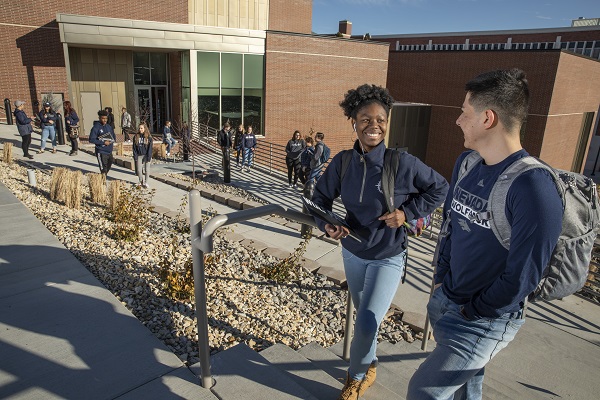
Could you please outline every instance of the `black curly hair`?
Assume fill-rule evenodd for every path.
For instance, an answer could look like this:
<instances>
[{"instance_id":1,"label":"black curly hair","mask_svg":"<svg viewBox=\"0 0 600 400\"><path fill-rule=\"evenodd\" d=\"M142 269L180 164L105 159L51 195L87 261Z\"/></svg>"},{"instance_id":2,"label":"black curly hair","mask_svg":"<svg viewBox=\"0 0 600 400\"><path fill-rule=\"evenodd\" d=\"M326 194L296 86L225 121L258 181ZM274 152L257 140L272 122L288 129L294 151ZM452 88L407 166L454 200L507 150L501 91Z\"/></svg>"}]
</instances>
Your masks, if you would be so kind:
<instances>
[{"instance_id":1,"label":"black curly hair","mask_svg":"<svg viewBox=\"0 0 600 400\"><path fill-rule=\"evenodd\" d=\"M340 102L340 106L343 108L344 112L348 119L352 118L356 119L357 114L360 109L369 104L376 102L382 106L388 115L394 101L387 88L375 85L364 84L355 89L350 89L346 94L343 101Z\"/></svg>"}]
</instances>

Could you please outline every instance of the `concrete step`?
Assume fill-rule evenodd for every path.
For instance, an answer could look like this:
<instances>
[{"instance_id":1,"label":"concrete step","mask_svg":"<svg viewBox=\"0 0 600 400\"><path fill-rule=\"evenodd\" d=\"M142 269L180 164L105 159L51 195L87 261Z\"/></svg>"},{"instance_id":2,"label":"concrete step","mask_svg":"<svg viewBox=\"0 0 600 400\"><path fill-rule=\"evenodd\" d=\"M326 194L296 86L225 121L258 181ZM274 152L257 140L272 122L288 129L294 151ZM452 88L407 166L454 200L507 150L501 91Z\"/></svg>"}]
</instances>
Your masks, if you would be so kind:
<instances>
[{"instance_id":1,"label":"concrete step","mask_svg":"<svg viewBox=\"0 0 600 400\"><path fill-rule=\"evenodd\" d=\"M276 344L258 353L273 365L284 371L287 374L297 383L316 397L316 398L326 400L335 399L339 394L344 384L337 380L319 368L309 360L289 347L282 344Z\"/></svg>"},{"instance_id":2,"label":"concrete step","mask_svg":"<svg viewBox=\"0 0 600 400\"><path fill-rule=\"evenodd\" d=\"M401 398L405 398L409 381L415 371L411 368L407 368L405 364L401 361L396 360L382 350L378 344L377 351L377 356L379 361L379 365L377 369L377 375L376 382L397 394ZM343 341L341 341L329 348L333 353L340 357L343 357ZM390 343L386 342L381 342L384 343Z\"/></svg>"},{"instance_id":3,"label":"concrete step","mask_svg":"<svg viewBox=\"0 0 600 400\"><path fill-rule=\"evenodd\" d=\"M316 398L290 378L288 374L271 364L263 357L244 344L240 344L227 350L217 353L211 357L211 370L215 383L211 390L218 397L223 400L234 399L267 399L271 400L304 399L316 400Z\"/></svg>"},{"instance_id":4,"label":"concrete step","mask_svg":"<svg viewBox=\"0 0 600 400\"><path fill-rule=\"evenodd\" d=\"M309 360L318 367L342 383L345 382L348 367L348 363L329 350L314 342L299 349L298 352ZM367 400L378 400L382 399L391 400L404 400L404 397L385 387L376 381L362 397Z\"/></svg>"}]
</instances>

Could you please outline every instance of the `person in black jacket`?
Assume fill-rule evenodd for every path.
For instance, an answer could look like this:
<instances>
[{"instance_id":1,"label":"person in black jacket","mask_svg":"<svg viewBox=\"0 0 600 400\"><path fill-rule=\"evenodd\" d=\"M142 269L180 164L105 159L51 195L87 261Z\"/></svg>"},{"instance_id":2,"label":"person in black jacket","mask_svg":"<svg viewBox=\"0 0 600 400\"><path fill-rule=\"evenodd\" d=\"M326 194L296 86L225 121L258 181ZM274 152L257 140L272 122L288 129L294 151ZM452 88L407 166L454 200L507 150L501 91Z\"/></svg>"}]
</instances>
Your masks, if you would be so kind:
<instances>
[{"instance_id":1,"label":"person in black jacket","mask_svg":"<svg viewBox=\"0 0 600 400\"><path fill-rule=\"evenodd\" d=\"M232 135L231 126L229 122L226 122L223 127L223 129L218 132L217 135L217 141L223 153L225 153L226 150L231 148L232 144Z\"/></svg>"},{"instance_id":2,"label":"person in black jacket","mask_svg":"<svg viewBox=\"0 0 600 400\"><path fill-rule=\"evenodd\" d=\"M63 104L64 112L65 126L68 137L71 143L71 150L69 156L77 155L78 149L78 126L79 118L77 114L73 108L70 101L65 101Z\"/></svg>"},{"instance_id":3,"label":"person in black jacket","mask_svg":"<svg viewBox=\"0 0 600 400\"><path fill-rule=\"evenodd\" d=\"M376 349L379 326L388 310L400 282L406 263L407 236L404 223L431 213L444 201L449 186L444 178L417 158L405 152L399 153L400 161L395 177L393 195L390 200L385 198L382 189L383 167L386 148L384 140L387 132L389 113L394 101L386 88L366 84L348 91L344 99L340 104L357 137L353 148L337 154L331 161L316 185L312 201L327 210L331 210L334 199L340 196L346 210L346 226L329 224L321 220L317 220L320 229L333 239L341 240L343 263L349 291L356 308L355 334L351 343L349 372L340 399L357 399L375 381L377 364ZM350 159L342 179L341 169L343 154L350 154ZM349 226L361 241L349 236ZM388 203L393 203L393 212L388 211Z\"/></svg>"},{"instance_id":4,"label":"person in black jacket","mask_svg":"<svg viewBox=\"0 0 600 400\"><path fill-rule=\"evenodd\" d=\"M136 173L139 179L139 184L145 188L148 188L149 170L149 165L152 158L153 144L153 140L148 128L145 123L141 123L138 130L135 134L132 146Z\"/></svg>"},{"instance_id":5,"label":"person in black jacket","mask_svg":"<svg viewBox=\"0 0 600 400\"><path fill-rule=\"evenodd\" d=\"M244 133L244 128L243 124L239 124L237 131L235 132L234 141L233 145L236 151L236 166L239 167L240 155L242 152L242 140Z\"/></svg>"},{"instance_id":6,"label":"person in black jacket","mask_svg":"<svg viewBox=\"0 0 600 400\"><path fill-rule=\"evenodd\" d=\"M115 128L114 116L113 111L111 107L105 107L105 111L108 113L108 117L107 124L114 130L112 131L116 133Z\"/></svg>"},{"instance_id":7,"label":"person in black jacket","mask_svg":"<svg viewBox=\"0 0 600 400\"><path fill-rule=\"evenodd\" d=\"M242 142L241 146L243 153L243 158L241 170L245 167L243 166L246 165L246 172L249 172L253 165L254 154L257 144L256 137L252 131L253 130L252 126L248 125L246 133L242 137Z\"/></svg>"},{"instance_id":8,"label":"person in black jacket","mask_svg":"<svg viewBox=\"0 0 600 400\"><path fill-rule=\"evenodd\" d=\"M33 159L33 155L29 154L29 147L31 143L31 133L33 132L33 128L31 124L33 119L28 117L23 110L25 102L20 100L18 100L14 103L16 107L14 111L14 114L16 121L17 128L19 133L22 138L22 148L24 156L30 159Z\"/></svg>"},{"instance_id":9,"label":"person in black jacket","mask_svg":"<svg viewBox=\"0 0 600 400\"><path fill-rule=\"evenodd\" d=\"M56 122L58 117L56 113L52 108L50 102L46 102L43 104L43 108L38 115L42 129L41 146L40 151L39 149L38 154L44 153L47 139L50 138L52 145L52 153L56 153L56 144L57 146L55 130Z\"/></svg>"},{"instance_id":10,"label":"person in black jacket","mask_svg":"<svg viewBox=\"0 0 600 400\"><path fill-rule=\"evenodd\" d=\"M301 155L306 147L306 143L301 137L300 131L296 130L293 134L292 138L288 142L285 149L286 151L286 163L288 171L288 184L290 188L296 188L298 180L300 173L301 166L300 161ZM294 177L293 185L292 182L292 173Z\"/></svg>"}]
</instances>

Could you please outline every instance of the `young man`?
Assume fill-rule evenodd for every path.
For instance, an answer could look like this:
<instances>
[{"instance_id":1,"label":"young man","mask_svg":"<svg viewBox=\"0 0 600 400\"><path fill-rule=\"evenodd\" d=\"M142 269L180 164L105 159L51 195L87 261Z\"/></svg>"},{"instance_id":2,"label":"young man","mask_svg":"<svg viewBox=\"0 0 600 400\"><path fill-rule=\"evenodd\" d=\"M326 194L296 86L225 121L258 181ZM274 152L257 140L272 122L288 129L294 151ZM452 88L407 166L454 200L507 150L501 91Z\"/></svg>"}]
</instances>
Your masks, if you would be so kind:
<instances>
[{"instance_id":1,"label":"young man","mask_svg":"<svg viewBox=\"0 0 600 400\"><path fill-rule=\"evenodd\" d=\"M230 149L232 145L232 136L233 132L231 130L231 126L229 122L226 122L223 127L223 129L218 132L217 135L217 141L219 145L221 148L222 152L225 152L225 150Z\"/></svg>"},{"instance_id":2,"label":"young man","mask_svg":"<svg viewBox=\"0 0 600 400\"><path fill-rule=\"evenodd\" d=\"M523 70L514 69L488 72L476 77L465 85L467 93L462 108L462 113L456 122L464 133L464 146L479 153L482 158L458 183L457 178L462 161L469 152L463 153L458 159L453 172L452 181L444 207L445 217L450 211L450 222L447 236L441 240L433 294L427 306L437 346L415 373L409 384L407 400L434 399L481 399L485 365L512 340L524 322L522 314L525 299L537 286L559 236L562 222L562 202L552 178L546 170L534 169L524 173L514 181L508 192L505 210L511 229L510 250L506 250L496 238L488 220L469 217L486 210L492 187L503 171L515 161L529 154L520 145L520 130L527 116L529 96L527 81Z\"/></svg>"},{"instance_id":3,"label":"young man","mask_svg":"<svg viewBox=\"0 0 600 400\"><path fill-rule=\"evenodd\" d=\"M106 178L107 175L111 168L113 161L113 144L116 139L114 131L108 123L108 112L105 110L98 111L99 120L94 122L94 124L90 132L89 138L89 142L95 144L95 154L97 158L101 174Z\"/></svg>"},{"instance_id":4,"label":"young man","mask_svg":"<svg viewBox=\"0 0 600 400\"><path fill-rule=\"evenodd\" d=\"M316 141L314 153L313 158L310 163L310 169L311 171L308 180L315 180L315 182L318 180L321 174L324 164L321 160L325 145L323 141L324 139L324 133L318 132L315 135L315 141Z\"/></svg>"},{"instance_id":5,"label":"young man","mask_svg":"<svg viewBox=\"0 0 600 400\"><path fill-rule=\"evenodd\" d=\"M124 141L128 143L131 143L129 133L131 129L132 120L131 119L131 115L127 112L126 107L122 107L121 124L122 133L124 136Z\"/></svg>"},{"instance_id":6,"label":"young man","mask_svg":"<svg viewBox=\"0 0 600 400\"><path fill-rule=\"evenodd\" d=\"M171 121L166 120L163 129L163 141L166 145L166 156L169 157L170 155L171 150L177 143L177 141L172 137L171 122Z\"/></svg>"}]
</instances>

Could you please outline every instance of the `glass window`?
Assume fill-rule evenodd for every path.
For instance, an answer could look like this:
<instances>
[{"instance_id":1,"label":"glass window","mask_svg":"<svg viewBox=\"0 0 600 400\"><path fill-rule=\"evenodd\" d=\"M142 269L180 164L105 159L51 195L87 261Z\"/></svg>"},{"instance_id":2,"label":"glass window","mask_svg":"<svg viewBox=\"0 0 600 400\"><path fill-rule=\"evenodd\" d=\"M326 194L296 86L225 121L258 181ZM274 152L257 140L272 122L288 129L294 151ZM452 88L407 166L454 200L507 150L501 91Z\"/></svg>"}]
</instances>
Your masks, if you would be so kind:
<instances>
[{"instance_id":1,"label":"glass window","mask_svg":"<svg viewBox=\"0 0 600 400\"><path fill-rule=\"evenodd\" d=\"M150 66L149 53L142 53L134 52L133 55L134 79L134 83L137 85L150 85Z\"/></svg>"},{"instance_id":2,"label":"glass window","mask_svg":"<svg viewBox=\"0 0 600 400\"><path fill-rule=\"evenodd\" d=\"M264 56L260 55L245 55L244 60L244 124L253 126L253 130L258 134L263 134L261 122L262 121L264 76Z\"/></svg>"},{"instance_id":3,"label":"glass window","mask_svg":"<svg viewBox=\"0 0 600 400\"><path fill-rule=\"evenodd\" d=\"M222 74L221 84L223 88L242 88L242 54L229 54L223 53L221 56L221 76Z\"/></svg>"},{"instance_id":4,"label":"glass window","mask_svg":"<svg viewBox=\"0 0 600 400\"><path fill-rule=\"evenodd\" d=\"M168 81L167 66L167 53L150 53L150 58L151 84L156 85L167 85Z\"/></svg>"},{"instance_id":5,"label":"glass window","mask_svg":"<svg viewBox=\"0 0 600 400\"><path fill-rule=\"evenodd\" d=\"M197 61L198 67L197 76L199 88L219 88L220 77L219 74L219 53L207 52L198 52Z\"/></svg>"},{"instance_id":6,"label":"glass window","mask_svg":"<svg viewBox=\"0 0 600 400\"><path fill-rule=\"evenodd\" d=\"M263 81L264 69L263 64L264 56L260 55L245 55L244 60L244 88L250 88L263 89Z\"/></svg>"}]
</instances>

